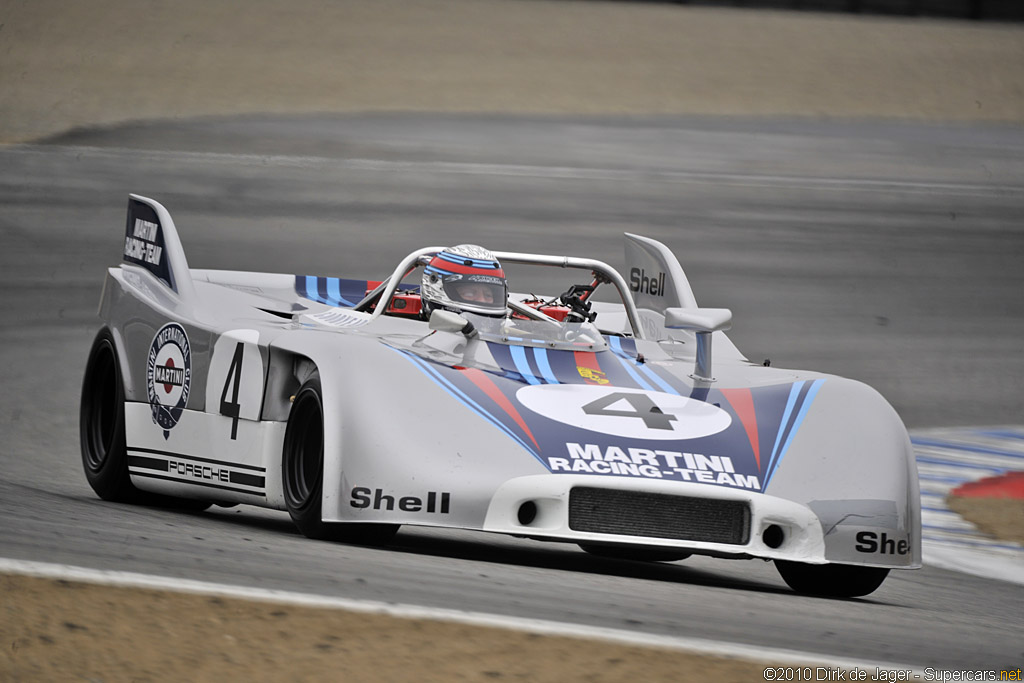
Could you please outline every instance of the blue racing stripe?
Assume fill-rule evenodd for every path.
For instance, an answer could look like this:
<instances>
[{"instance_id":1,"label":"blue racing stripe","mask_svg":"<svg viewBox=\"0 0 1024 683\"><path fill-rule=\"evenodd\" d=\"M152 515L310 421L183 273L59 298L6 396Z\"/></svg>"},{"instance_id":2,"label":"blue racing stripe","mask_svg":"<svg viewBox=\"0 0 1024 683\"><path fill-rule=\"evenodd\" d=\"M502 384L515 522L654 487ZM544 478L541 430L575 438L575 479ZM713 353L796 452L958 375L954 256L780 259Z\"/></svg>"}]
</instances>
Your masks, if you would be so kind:
<instances>
[{"instance_id":1,"label":"blue racing stripe","mask_svg":"<svg viewBox=\"0 0 1024 683\"><path fill-rule=\"evenodd\" d=\"M474 259L469 257L453 254L446 252L441 252L436 255L446 261L460 265L466 265L466 261L470 262L469 266L480 268L491 268L497 270L495 267L495 261L489 260Z\"/></svg>"},{"instance_id":2,"label":"blue racing stripe","mask_svg":"<svg viewBox=\"0 0 1024 683\"><path fill-rule=\"evenodd\" d=\"M306 297L310 299L322 303L326 303L320 295L317 286L317 278L310 276L305 276Z\"/></svg>"},{"instance_id":3,"label":"blue racing stripe","mask_svg":"<svg viewBox=\"0 0 1024 683\"><path fill-rule=\"evenodd\" d=\"M336 306L344 306L351 307L355 305L342 297L340 290L340 282L339 278L333 277L327 277L327 290L330 304Z\"/></svg>"},{"instance_id":4,"label":"blue racing stripe","mask_svg":"<svg viewBox=\"0 0 1024 683\"><path fill-rule=\"evenodd\" d=\"M452 271L444 270L434 266L427 266L423 269L427 274L440 275L445 275L452 274Z\"/></svg>"},{"instance_id":5,"label":"blue racing stripe","mask_svg":"<svg viewBox=\"0 0 1024 683\"><path fill-rule=\"evenodd\" d=\"M649 391L655 391L654 387L640 376L632 367L629 359L615 356L619 363L627 372L633 381L640 387Z\"/></svg>"},{"instance_id":6,"label":"blue racing stripe","mask_svg":"<svg viewBox=\"0 0 1024 683\"><path fill-rule=\"evenodd\" d=\"M656 391L654 387L633 370L633 365L637 368L660 389L666 393L677 395L682 394L661 378L655 371L636 361L635 356L624 349L621 337L612 335L607 338L609 346L614 354L623 360L621 364L641 387L647 390Z\"/></svg>"},{"instance_id":7,"label":"blue racing stripe","mask_svg":"<svg viewBox=\"0 0 1024 683\"><path fill-rule=\"evenodd\" d=\"M542 383L533 373L529 365L526 355L524 347L518 346L510 346L509 351L517 370L530 385L538 385Z\"/></svg>"},{"instance_id":8,"label":"blue racing stripe","mask_svg":"<svg viewBox=\"0 0 1024 683\"><path fill-rule=\"evenodd\" d=\"M643 379L631 366L633 358L627 354L622 348L620 338L614 336L609 338L609 345L615 357L619 360L619 364L624 368L636 384L642 388L649 391L655 391L654 387Z\"/></svg>"},{"instance_id":9,"label":"blue racing stripe","mask_svg":"<svg viewBox=\"0 0 1024 683\"><path fill-rule=\"evenodd\" d=\"M551 368L548 356L548 350L545 348L534 348L533 351L537 366L541 374L547 383L552 384L559 384L559 381L553 372Z\"/></svg>"},{"instance_id":10,"label":"blue racing stripe","mask_svg":"<svg viewBox=\"0 0 1024 683\"><path fill-rule=\"evenodd\" d=\"M621 337L615 336L608 336L607 339L610 347L615 354L625 358L631 358L634 356L626 352L622 345Z\"/></svg>"},{"instance_id":11,"label":"blue racing stripe","mask_svg":"<svg viewBox=\"0 0 1024 683\"><path fill-rule=\"evenodd\" d=\"M790 417L798 395L804 385L804 381L798 381L792 385L791 389L773 448L769 460L769 475L774 468L774 464L779 450L783 435L789 422Z\"/></svg>"},{"instance_id":12,"label":"blue racing stripe","mask_svg":"<svg viewBox=\"0 0 1024 683\"><path fill-rule=\"evenodd\" d=\"M647 367L645 363L638 363L637 366L641 372L654 382L660 389L666 393L677 395L681 395L680 392L673 387L660 377L657 372L652 369Z\"/></svg>"},{"instance_id":13,"label":"blue racing stripe","mask_svg":"<svg viewBox=\"0 0 1024 683\"><path fill-rule=\"evenodd\" d=\"M780 462L787 451L795 435L807 413L815 397L825 380L819 379L813 382L803 400L795 421L780 452L776 466Z\"/></svg>"}]
</instances>

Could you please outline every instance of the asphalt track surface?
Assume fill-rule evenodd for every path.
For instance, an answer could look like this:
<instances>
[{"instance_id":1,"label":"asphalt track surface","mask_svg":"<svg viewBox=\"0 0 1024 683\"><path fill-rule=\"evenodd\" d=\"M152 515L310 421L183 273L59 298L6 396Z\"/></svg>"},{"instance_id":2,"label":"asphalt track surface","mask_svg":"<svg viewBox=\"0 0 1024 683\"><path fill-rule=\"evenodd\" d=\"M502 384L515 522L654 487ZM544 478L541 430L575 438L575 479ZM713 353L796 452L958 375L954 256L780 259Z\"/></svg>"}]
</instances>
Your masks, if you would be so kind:
<instances>
[{"instance_id":1,"label":"asphalt track surface","mask_svg":"<svg viewBox=\"0 0 1024 683\"><path fill-rule=\"evenodd\" d=\"M751 359L842 374L871 383L891 400L911 428L1019 423L1024 359L1024 129L1008 127L952 127L878 123L723 122L695 119L570 119L391 115L331 118L218 120L145 125L69 135L48 145L0 148L0 387L0 554L9 557L352 598L425 605L711 639L944 669L1016 669L1024 660L1024 587L936 569L894 573L874 595L855 601L794 596L768 563L697 559L662 566L592 558L571 547L487 535L406 529L387 550L313 542L298 536L286 515L245 507L192 514L113 505L96 500L80 472L77 437L78 393L105 267L119 260L127 192L155 197L172 211L191 266L370 278L388 271L406 252L423 245L476 241L494 249L586 255L618 264L623 230L664 240L679 255L700 303L734 310L733 340ZM400 394L393 405L395 424L418 404Z\"/></svg>"}]
</instances>

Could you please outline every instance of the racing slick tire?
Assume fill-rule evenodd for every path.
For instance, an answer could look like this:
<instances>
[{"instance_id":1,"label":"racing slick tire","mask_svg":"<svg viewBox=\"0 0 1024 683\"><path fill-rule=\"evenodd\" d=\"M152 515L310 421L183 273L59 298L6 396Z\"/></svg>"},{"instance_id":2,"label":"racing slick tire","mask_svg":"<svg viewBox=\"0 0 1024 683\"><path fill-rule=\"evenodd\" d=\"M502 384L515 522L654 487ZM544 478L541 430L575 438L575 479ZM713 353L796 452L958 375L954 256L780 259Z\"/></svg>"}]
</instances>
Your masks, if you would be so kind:
<instances>
[{"instance_id":1,"label":"racing slick tire","mask_svg":"<svg viewBox=\"0 0 1024 683\"><path fill-rule=\"evenodd\" d=\"M618 546L583 543L578 546L587 553L604 558L630 560L646 562L671 562L683 560L691 556L691 553L679 550L625 546Z\"/></svg>"},{"instance_id":2,"label":"racing slick tire","mask_svg":"<svg viewBox=\"0 0 1024 683\"><path fill-rule=\"evenodd\" d=\"M282 454L282 479L284 496L287 508L293 522L302 534L309 538L371 545L383 543L391 539L400 527L396 524L331 523L322 520L323 467L324 463L322 390L318 372L314 373L300 388L294 397L287 423Z\"/></svg>"},{"instance_id":3,"label":"racing slick tire","mask_svg":"<svg viewBox=\"0 0 1024 683\"><path fill-rule=\"evenodd\" d=\"M870 594L879 587L887 576L890 570L885 568L835 564L816 565L775 559L776 568L786 583L795 591L799 593L828 597L844 598L859 597Z\"/></svg>"},{"instance_id":4,"label":"racing slick tire","mask_svg":"<svg viewBox=\"0 0 1024 683\"><path fill-rule=\"evenodd\" d=\"M209 508L211 502L184 499L141 491L132 484L129 473L125 431L125 395L116 346L109 330L104 328L97 334L89 355L82 387L80 410L80 438L83 467L87 480L94 491L102 500L199 511Z\"/></svg>"}]
</instances>

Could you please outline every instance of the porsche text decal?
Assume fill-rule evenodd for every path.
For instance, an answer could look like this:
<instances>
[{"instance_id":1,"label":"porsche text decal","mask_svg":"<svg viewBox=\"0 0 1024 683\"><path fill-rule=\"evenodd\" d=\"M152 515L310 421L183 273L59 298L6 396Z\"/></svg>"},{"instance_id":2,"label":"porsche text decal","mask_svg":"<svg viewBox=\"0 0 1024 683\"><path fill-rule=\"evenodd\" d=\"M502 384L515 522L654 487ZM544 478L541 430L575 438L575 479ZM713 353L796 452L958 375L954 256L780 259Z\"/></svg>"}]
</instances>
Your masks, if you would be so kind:
<instances>
[{"instance_id":1,"label":"porsche text decal","mask_svg":"<svg viewBox=\"0 0 1024 683\"><path fill-rule=\"evenodd\" d=\"M128 447L128 462L130 471L133 476L140 476L167 481L172 481L229 491L262 495L265 488L265 468L196 457L174 452L143 448Z\"/></svg>"}]
</instances>

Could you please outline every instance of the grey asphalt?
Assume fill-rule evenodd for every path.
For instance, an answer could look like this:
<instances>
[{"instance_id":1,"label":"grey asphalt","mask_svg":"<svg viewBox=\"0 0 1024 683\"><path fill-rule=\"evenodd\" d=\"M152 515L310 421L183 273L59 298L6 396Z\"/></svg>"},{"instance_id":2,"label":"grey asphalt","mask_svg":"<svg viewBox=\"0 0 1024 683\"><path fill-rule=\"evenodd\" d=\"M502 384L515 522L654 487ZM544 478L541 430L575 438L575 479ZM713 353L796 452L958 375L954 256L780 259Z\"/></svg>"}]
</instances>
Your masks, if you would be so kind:
<instances>
[{"instance_id":1,"label":"grey asphalt","mask_svg":"<svg viewBox=\"0 0 1024 683\"><path fill-rule=\"evenodd\" d=\"M7 557L591 624L953 669L1018 667L1024 658L1021 634L1024 587L935 569L895 573L868 599L843 601L798 597L787 590L769 563L696 559L666 566L593 559L570 547L476 534L405 530L389 550L310 542L296 535L286 515L243 508L188 514L106 504L92 496L78 465L77 400L104 269L118 261L128 191L151 196L170 208L191 266L377 278L415 246L475 241L493 249L582 254L617 264L624 230L664 240L679 256L700 304L734 309L733 340L751 359L842 374L869 382L890 399L910 428L1020 423L1024 410L1024 129L849 122L370 115L329 118L180 121L81 131L40 145L0 148L0 473L0 554ZM395 416L418 407L396 396Z\"/></svg>"}]
</instances>

